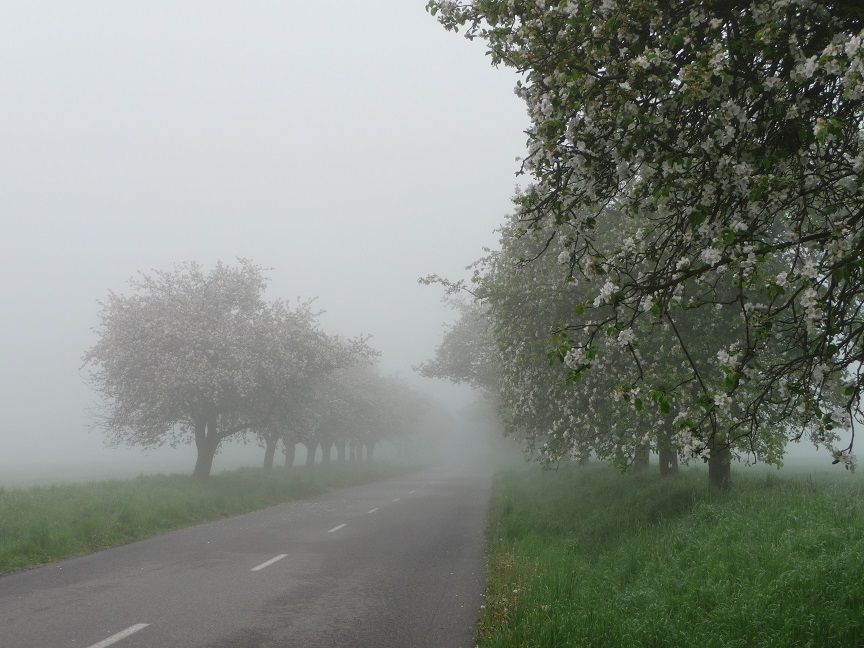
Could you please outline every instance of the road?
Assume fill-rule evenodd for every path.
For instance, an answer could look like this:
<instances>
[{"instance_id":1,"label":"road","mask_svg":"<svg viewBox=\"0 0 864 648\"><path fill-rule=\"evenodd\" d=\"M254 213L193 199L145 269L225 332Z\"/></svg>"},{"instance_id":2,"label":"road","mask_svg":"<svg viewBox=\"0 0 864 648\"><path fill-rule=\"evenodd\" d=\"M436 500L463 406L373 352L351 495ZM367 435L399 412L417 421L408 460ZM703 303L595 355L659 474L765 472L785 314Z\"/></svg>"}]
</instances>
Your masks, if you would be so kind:
<instances>
[{"instance_id":1,"label":"road","mask_svg":"<svg viewBox=\"0 0 864 648\"><path fill-rule=\"evenodd\" d=\"M482 600L484 564L483 535L489 476L457 468L434 468L367 485L342 489L320 496L189 528L112 549L0 578L0 645L4 648L141 648L196 647L231 648L367 646L409 648L474 646L474 628Z\"/></svg>"}]
</instances>

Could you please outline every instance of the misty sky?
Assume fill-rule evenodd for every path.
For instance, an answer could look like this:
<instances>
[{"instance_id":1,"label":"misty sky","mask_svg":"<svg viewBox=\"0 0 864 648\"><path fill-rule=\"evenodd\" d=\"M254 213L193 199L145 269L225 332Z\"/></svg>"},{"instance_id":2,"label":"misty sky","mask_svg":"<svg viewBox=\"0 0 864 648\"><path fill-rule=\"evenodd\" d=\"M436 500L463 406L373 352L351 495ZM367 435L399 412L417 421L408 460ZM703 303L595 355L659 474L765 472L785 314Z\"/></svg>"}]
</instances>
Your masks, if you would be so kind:
<instances>
[{"instance_id":1,"label":"misty sky","mask_svg":"<svg viewBox=\"0 0 864 648\"><path fill-rule=\"evenodd\" d=\"M416 285L417 276L433 272L455 278L496 239L494 231L508 210L528 118L513 91L514 75L491 68L481 46L444 31L424 10L425 0L383 0L364 2L227 1L149 2L6 2L0 8L0 204L3 316L0 320L0 396L4 416L0 436L0 465L71 461L103 453L101 433L88 429L89 409L96 401L80 370L80 355L93 341L99 300L111 289L122 291L133 273L193 259L207 265L241 256L273 268L270 297L318 296L326 329L347 334L368 333L382 353L382 369L409 377L412 365L429 357L440 338L442 321L451 319L436 289Z\"/></svg>"}]
</instances>

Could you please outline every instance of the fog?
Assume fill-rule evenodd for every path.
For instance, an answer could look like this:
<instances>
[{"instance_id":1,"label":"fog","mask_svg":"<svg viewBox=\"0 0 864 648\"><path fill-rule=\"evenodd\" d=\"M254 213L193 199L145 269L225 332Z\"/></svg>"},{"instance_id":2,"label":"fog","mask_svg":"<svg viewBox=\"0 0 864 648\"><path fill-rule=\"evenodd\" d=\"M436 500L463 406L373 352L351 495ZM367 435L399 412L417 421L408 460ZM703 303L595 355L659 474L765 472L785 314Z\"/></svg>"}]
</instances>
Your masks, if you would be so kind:
<instances>
[{"instance_id":1,"label":"fog","mask_svg":"<svg viewBox=\"0 0 864 648\"><path fill-rule=\"evenodd\" d=\"M412 367L432 356L445 324L454 318L437 289L417 285L417 277L433 272L452 279L468 276L465 267L497 240L496 229L509 209L517 157L523 154L527 115L513 92L514 74L490 67L482 46L445 32L417 1L379 0L365 3L192 2L182 3L8 3L0 9L0 178L0 221L4 242L0 265L4 317L0 318L0 485L191 469L196 451L190 446L152 451L107 445L103 432L94 425L100 403L82 368L82 353L94 343L100 301L111 291L128 292L129 277L193 260L206 267L244 257L269 268L268 298L316 298L324 330L345 335L367 334L380 353L380 370L412 385L437 403L442 439L462 452L466 436L484 445L490 431L467 415L474 397L469 389L420 378ZM225 443L216 469L260 463L261 449L254 443ZM828 463L804 441L790 447L787 464Z\"/></svg>"},{"instance_id":2,"label":"fog","mask_svg":"<svg viewBox=\"0 0 864 648\"><path fill-rule=\"evenodd\" d=\"M211 2L61 2L5 3L0 10L0 179L0 219L4 243L0 263L4 312L0 324L0 395L4 417L0 433L0 483L191 468L192 447L147 453L135 448L108 448L92 421L99 403L82 370L81 354L94 342L99 303L111 291L125 292L134 273L194 260L206 266L243 257L270 268L269 298L317 297L324 329L335 333L372 335L384 374L397 375L458 413L472 400L468 390L418 378L411 367L429 357L440 340L442 324L452 318L435 289L417 285L417 276L432 272L459 279L484 245L492 245L514 185L514 160L524 149L525 110L512 92L514 76L490 67L481 46L447 33L424 11L423 2L384 0L363 3ZM226 451L234 462L258 463L261 450L254 446Z\"/></svg>"}]
</instances>

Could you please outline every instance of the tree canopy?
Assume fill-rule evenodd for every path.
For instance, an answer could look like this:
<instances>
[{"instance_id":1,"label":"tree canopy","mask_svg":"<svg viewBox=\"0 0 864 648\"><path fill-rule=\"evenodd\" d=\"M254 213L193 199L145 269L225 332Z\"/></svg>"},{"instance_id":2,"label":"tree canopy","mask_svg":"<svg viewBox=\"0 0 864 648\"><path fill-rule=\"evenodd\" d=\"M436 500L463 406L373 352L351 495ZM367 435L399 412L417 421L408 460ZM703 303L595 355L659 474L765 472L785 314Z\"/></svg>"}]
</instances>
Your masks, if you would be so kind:
<instances>
[{"instance_id":1,"label":"tree canopy","mask_svg":"<svg viewBox=\"0 0 864 648\"><path fill-rule=\"evenodd\" d=\"M603 336L623 340L647 358L649 345L639 336L664 321L675 334L675 343L688 361L690 377L664 396L678 421L706 452L733 444L736 438L771 435L779 418L832 449L836 460L852 465L851 447L837 447L837 430L861 423L864 255L864 132L862 128L864 93L864 11L853 2L667 2L660 0L534 1L486 0L463 2L433 0L428 7L446 27L486 41L492 61L520 72L517 92L529 109L528 153L519 170L531 181L516 197L515 236L534 234L528 260L554 249L563 265L562 279L588 283L593 293L579 314L571 312L564 322L573 339L568 364L575 372L589 369L576 359L594 349L585 342ZM684 326L689 311L714 309L738 313L731 335L699 337L708 365L696 363ZM670 388L630 355L631 387L654 392ZM617 236L606 236L612 221Z\"/></svg>"},{"instance_id":2,"label":"tree canopy","mask_svg":"<svg viewBox=\"0 0 864 648\"><path fill-rule=\"evenodd\" d=\"M111 293L103 304L97 342L84 356L96 387L106 402L103 426L115 441L148 447L194 441L199 452L194 475L203 478L210 474L213 458L222 440L232 436L252 433L274 442L323 413L312 411L322 396L314 394L335 372L359 365L368 365L376 354L364 338L345 339L322 332L309 302L266 301L264 295L266 280L262 267L241 259L236 266L218 263L210 272L191 262L168 271L155 271L135 278L130 295Z\"/></svg>"}]
</instances>

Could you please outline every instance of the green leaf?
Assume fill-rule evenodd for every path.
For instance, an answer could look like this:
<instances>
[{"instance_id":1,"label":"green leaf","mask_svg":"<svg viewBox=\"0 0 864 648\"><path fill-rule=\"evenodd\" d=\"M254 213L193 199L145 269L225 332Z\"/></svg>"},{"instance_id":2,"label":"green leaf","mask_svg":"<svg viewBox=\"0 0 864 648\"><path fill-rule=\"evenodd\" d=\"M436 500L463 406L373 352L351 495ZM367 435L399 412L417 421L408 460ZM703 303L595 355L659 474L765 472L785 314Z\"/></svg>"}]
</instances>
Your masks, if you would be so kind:
<instances>
[{"instance_id":1,"label":"green leaf","mask_svg":"<svg viewBox=\"0 0 864 648\"><path fill-rule=\"evenodd\" d=\"M732 371L726 374L724 382L724 386L727 392L734 390L737 386L739 382L739 373Z\"/></svg>"},{"instance_id":2,"label":"green leaf","mask_svg":"<svg viewBox=\"0 0 864 648\"><path fill-rule=\"evenodd\" d=\"M688 215L688 220L692 228L697 229L704 222L706 218L706 214L703 210L697 209Z\"/></svg>"}]
</instances>

